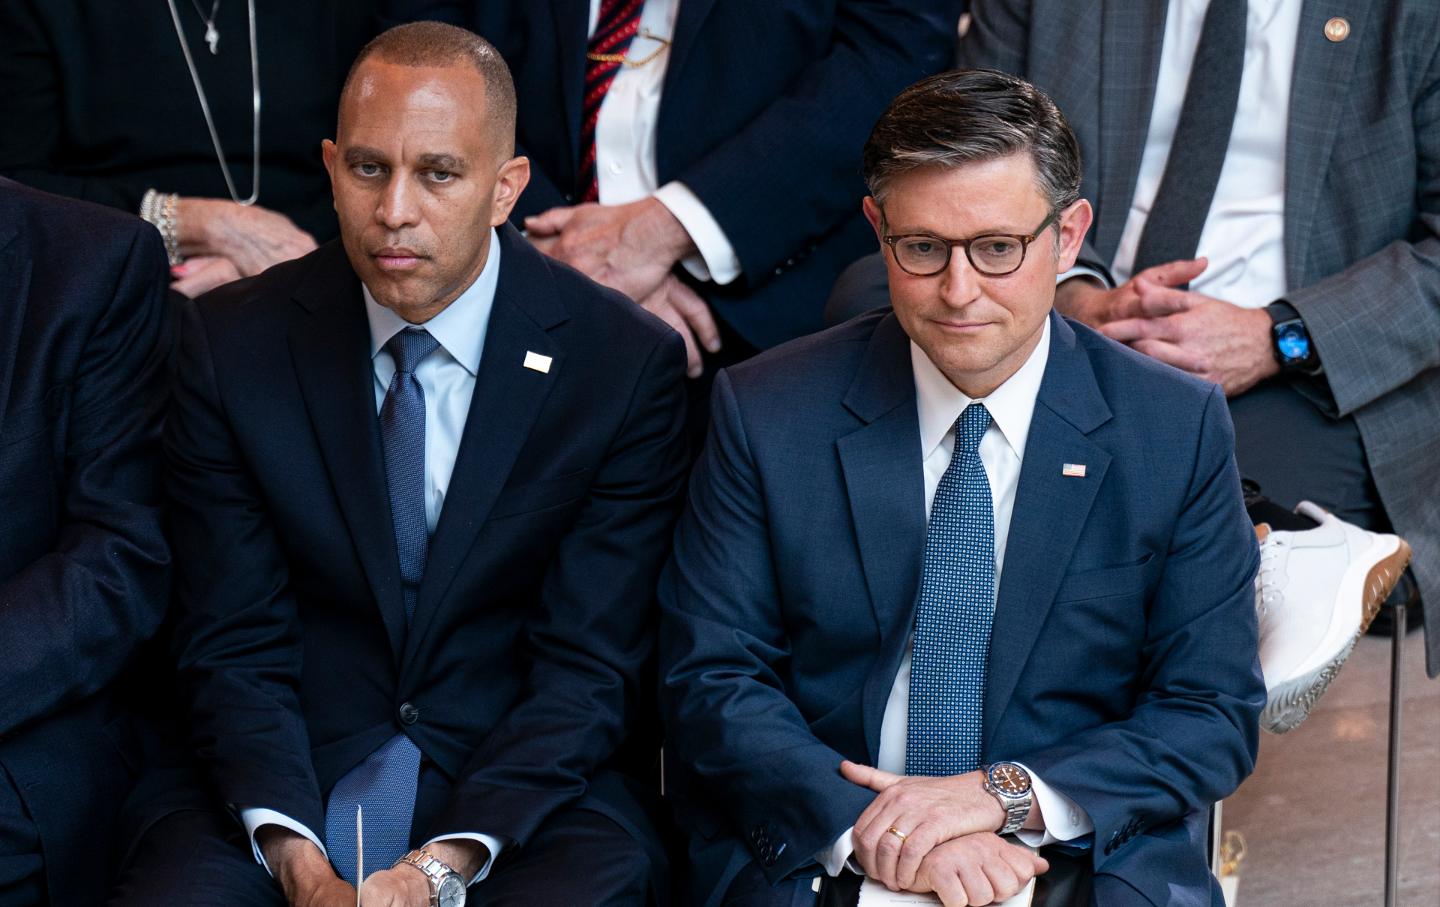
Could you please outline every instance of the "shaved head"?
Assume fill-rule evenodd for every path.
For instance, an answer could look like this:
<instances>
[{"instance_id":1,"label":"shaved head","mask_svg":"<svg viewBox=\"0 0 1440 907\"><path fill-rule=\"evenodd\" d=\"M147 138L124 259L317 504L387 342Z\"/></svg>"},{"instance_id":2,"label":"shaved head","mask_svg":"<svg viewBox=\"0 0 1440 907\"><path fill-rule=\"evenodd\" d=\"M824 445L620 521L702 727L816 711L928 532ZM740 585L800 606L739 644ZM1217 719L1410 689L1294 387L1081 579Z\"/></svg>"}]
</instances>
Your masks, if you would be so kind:
<instances>
[{"instance_id":1,"label":"shaved head","mask_svg":"<svg viewBox=\"0 0 1440 907\"><path fill-rule=\"evenodd\" d=\"M486 129L492 135L502 160L513 156L516 116L516 95L510 70L499 52L485 39L467 30L441 22L425 21L398 26L382 33L363 48L352 65L342 91L340 109L341 118L345 117L346 103L364 63L374 60L401 66L420 68L446 68L463 64L471 66L484 80L484 108Z\"/></svg>"}]
</instances>

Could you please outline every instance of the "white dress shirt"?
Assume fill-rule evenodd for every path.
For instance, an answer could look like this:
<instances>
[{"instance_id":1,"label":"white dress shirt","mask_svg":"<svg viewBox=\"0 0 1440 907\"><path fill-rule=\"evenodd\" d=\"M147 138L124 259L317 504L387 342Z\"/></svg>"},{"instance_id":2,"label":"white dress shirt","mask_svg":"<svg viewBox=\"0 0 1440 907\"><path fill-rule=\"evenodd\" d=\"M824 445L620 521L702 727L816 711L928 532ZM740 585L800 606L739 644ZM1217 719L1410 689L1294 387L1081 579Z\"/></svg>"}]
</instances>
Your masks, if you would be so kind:
<instances>
[{"instance_id":1,"label":"white dress shirt","mask_svg":"<svg viewBox=\"0 0 1440 907\"><path fill-rule=\"evenodd\" d=\"M596 168L600 204L619 205L654 196L679 220L700 252L681 263L697 280L728 284L740 276L740 261L721 227L693 191L677 180L659 187L656 160L656 131L665 75L671 54L669 47L641 68L621 65L601 106L596 126ZM662 43L644 36L648 33L672 41L680 0L646 0L642 8L640 30L626 53L631 60L643 59L662 47ZM591 0L588 33L595 32L601 0Z\"/></svg>"},{"instance_id":2,"label":"white dress shirt","mask_svg":"<svg viewBox=\"0 0 1440 907\"><path fill-rule=\"evenodd\" d=\"M1284 296L1287 290L1284 255L1284 186L1288 112L1302 0L1249 0L1241 84L1236 115L1219 180L1197 248L1197 255L1209 258L1209 268L1189 285L1193 291L1249 308L1262 307ZM1134 197L1111 268L1117 282L1131 277L1139 241L1159 188L1178 123L1209 0L1169 0L1153 108Z\"/></svg>"},{"instance_id":3,"label":"white dress shirt","mask_svg":"<svg viewBox=\"0 0 1440 907\"><path fill-rule=\"evenodd\" d=\"M424 392L425 418L425 497L427 528L433 534L439 519L465 427L498 282L501 255L498 237L492 228L487 259L480 275L456 300L422 326L440 343L440 347L417 366L415 374ZM368 288L362 289L369 325L377 414L396 370L393 358L384 346L395 334L413 325L375 301ZM325 845L313 831L292 818L272 809L250 807L239 810L257 860L269 870L254 836L263 825L278 825L303 835L326 853ZM469 884L485 878L504 844L498 837L477 832L446 835L430 840L473 839L486 845L490 856Z\"/></svg>"},{"instance_id":4,"label":"white dress shirt","mask_svg":"<svg viewBox=\"0 0 1440 907\"><path fill-rule=\"evenodd\" d=\"M1047 318L1038 345L1019 370L981 401L993 419L980 443L979 452L992 495L997 582L1002 575L1004 558L1025 446L1038 393L1048 361L1050 326ZM972 400L951 383L913 341L910 348L917 398L927 520L938 483L951 462L954 445L954 423ZM893 774L905 774L912 645L908 643L883 713L877 767ZM1075 803L1031 773L1035 800L1045 821L1044 830L1022 830L1016 834L1021 841L1033 847L1080 837L1094 829L1088 816ZM837 875L853 853L852 828L816 858L831 876Z\"/></svg>"}]
</instances>

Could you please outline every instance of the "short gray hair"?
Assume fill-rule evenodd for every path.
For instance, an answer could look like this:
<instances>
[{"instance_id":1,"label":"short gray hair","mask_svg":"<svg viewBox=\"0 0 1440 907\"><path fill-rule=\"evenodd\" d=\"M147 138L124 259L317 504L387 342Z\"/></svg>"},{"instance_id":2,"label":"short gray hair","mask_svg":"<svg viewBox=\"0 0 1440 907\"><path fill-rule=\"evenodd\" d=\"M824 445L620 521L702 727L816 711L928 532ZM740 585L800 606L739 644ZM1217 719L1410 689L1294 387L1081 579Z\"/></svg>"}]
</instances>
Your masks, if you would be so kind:
<instances>
[{"instance_id":1,"label":"short gray hair","mask_svg":"<svg viewBox=\"0 0 1440 907\"><path fill-rule=\"evenodd\" d=\"M1030 82L996 71L979 69L952 71L931 76L902 91L879 118L863 150L863 175L872 196L882 204L889 182L903 173L930 166L946 168L1028 152L1035 166L1039 191L1046 197L1052 211L1059 212L1078 200L1082 168L1078 143L1066 120L1051 99Z\"/></svg>"}]
</instances>

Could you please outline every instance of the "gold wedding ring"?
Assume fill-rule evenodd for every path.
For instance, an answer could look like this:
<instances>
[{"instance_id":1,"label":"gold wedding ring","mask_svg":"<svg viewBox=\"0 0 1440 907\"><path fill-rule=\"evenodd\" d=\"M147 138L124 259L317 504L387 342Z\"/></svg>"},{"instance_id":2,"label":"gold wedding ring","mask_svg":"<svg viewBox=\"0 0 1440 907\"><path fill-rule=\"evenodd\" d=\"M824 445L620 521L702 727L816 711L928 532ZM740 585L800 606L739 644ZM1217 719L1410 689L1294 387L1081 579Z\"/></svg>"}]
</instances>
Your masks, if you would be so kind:
<instances>
[{"instance_id":1,"label":"gold wedding ring","mask_svg":"<svg viewBox=\"0 0 1440 907\"><path fill-rule=\"evenodd\" d=\"M902 832L895 827L893 825L887 829L887 832L896 836L904 843L908 837L907 833Z\"/></svg>"}]
</instances>

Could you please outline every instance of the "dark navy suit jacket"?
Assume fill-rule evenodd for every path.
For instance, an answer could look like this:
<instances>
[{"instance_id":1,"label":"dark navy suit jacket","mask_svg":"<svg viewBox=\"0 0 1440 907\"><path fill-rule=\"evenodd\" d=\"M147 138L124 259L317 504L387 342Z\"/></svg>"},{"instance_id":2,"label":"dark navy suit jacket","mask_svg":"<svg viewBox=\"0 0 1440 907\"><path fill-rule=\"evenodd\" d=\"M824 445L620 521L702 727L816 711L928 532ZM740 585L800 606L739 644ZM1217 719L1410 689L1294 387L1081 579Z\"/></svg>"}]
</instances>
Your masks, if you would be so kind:
<instances>
[{"instance_id":1,"label":"dark navy suit jacket","mask_svg":"<svg viewBox=\"0 0 1440 907\"><path fill-rule=\"evenodd\" d=\"M1052 315L1051 349L1024 454L993 627L983 722L985 760L1018 759L1085 810L1094 824L1094 867L1159 904L1168 904L1172 885L1206 903L1218 895L1205 860L1206 807L1233 791L1252 769L1264 691L1258 668L1253 582L1259 554L1238 486L1228 412L1220 391ZM662 697L678 771L670 775L682 817L692 828L699 900L717 898L744 863L757 860L771 880L820 872L812 857L850 826L874 796L838 775L842 757L874 765L884 707L912 626L925 536L925 507L916 399L907 338L893 314L876 313L772 351L719 375L714 397L714 422L662 585ZM1062 475L1066 463L1086 465L1084 478Z\"/></svg>"},{"instance_id":2,"label":"dark navy suit jacket","mask_svg":"<svg viewBox=\"0 0 1440 907\"><path fill-rule=\"evenodd\" d=\"M636 732L654 666L655 586L683 489L683 347L675 333L625 299L535 252L512 228L504 227L501 272L472 403L411 624L407 630L375 402L369 333L360 284L338 242L199 299L182 326L176 398L166 429L178 578L178 666L189 695L197 751L225 802L277 810L320 832L325 799L334 782L395 733L407 733L453 786L447 803L415 814L414 839L463 830L485 832L524 844L548 815L581 801L626 822L626 778L654 767L655 741ZM523 366L530 352L552 358L548 373Z\"/></svg>"},{"instance_id":3,"label":"dark navy suit jacket","mask_svg":"<svg viewBox=\"0 0 1440 907\"><path fill-rule=\"evenodd\" d=\"M101 904L116 814L136 767L134 731L112 688L145 640L156 634L168 604L170 560L161 525L160 425L164 406L166 264L158 232L137 218L100 206L52 196L0 178L0 773L9 775L32 818L45 856L49 898L56 904Z\"/></svg>"},{"instance_id":4,"label":"dark navy suit jacket","mask_svg":"<svg viewBox=\"0 0 1440 907\"><path fill-rule=\"evenodd\" d=\"M656 139L656 165L660 185L677 179L694 191L723 229L741 262L742 276L728 286L705 284L699 289L718 314L750 343L763 348L822 328L823 303L841 269L876 246L873 232L861 214L860 151L877 118L895 94L912 82L952 64L964 0L682 0L664 82ZM514 72L518 95L519 150L533 161L532 180L514 212L515 219L575 203L583 193L577 189L589 0L389 0L392 19L440 18L474 29L497 45Z\"/></svg>"}]
</instances>

